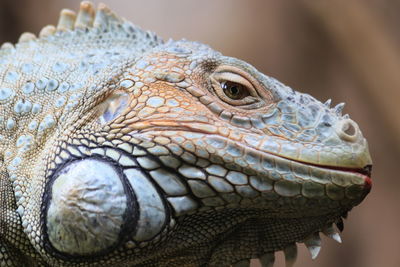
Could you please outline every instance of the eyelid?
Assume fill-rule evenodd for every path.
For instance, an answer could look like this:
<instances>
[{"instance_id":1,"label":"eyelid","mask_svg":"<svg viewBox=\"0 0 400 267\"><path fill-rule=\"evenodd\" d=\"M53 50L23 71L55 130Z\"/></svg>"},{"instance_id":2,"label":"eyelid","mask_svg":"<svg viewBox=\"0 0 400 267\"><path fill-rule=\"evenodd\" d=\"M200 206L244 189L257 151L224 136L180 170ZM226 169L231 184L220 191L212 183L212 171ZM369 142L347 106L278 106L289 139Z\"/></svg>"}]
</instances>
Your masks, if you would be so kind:
<instances>
[{"instance_id":1,"label":"eyelid","mask_svg":"<svg viewBox=\"0 0 400 267\"><path fill-rule=\"evenodd\" d=\"M218 72L213 74L214 79L221 81L226 80L224 81L228 81L235 82L241 84L250 90L250 95L252 95L256 94L256 92L254 86L245 78L238 74L230 72Z\"/></svg>"},{"instance_id":2,"label":"eyelid","mask_svg":"<svg viewBox=\"0 0 400 267\"><path fill-rule=\"evenodd\" d=\"M228 65L220 65L210 74L209 79L214 92L221 100L227 104L240 109L241 110L247 110L258 109L263 107L268 106L274 102L274 98L272 94L267 90L265 88L262 83L254 77L249 73L239 67ZM225 81L228 81L240 84L247 89L249 95L241 99L235 100L228 97L222 90L221 83Z\"/></svg>"}]
</instances>

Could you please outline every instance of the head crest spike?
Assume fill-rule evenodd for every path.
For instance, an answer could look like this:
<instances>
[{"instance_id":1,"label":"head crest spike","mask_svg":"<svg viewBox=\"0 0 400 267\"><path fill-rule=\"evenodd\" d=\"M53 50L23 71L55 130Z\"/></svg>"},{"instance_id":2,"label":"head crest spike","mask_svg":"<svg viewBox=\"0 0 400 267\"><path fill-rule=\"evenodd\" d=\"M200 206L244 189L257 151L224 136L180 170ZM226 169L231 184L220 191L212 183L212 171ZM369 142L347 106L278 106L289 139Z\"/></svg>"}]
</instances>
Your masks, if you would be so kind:
<instances>
[{"instance_id":1,"label":"head crest spike","mask_svg":"<svg viewBox=\"0 0 400 267\"><path fill-rule=\"evenodd\" d=\"M36 40L36 36L32 33L28 32L26 32L22 34L21 35L18 42L19 43L32 41L30 40Z\"/></svg>"},{"instance_id":2,"label":"head crest spike","mask_svg":"<svg viewBox=\"0 0 400 267\"><path fill-rule=\"evenodd\" d=\"M335 113L339 115L343 114L342 113L343 108L344 110L345 103L342 102L342 103L337 104L334 108Z\"/></svg>"},{"instance_id":3,"label":"head crest spike","mask_svg":"<svg viewBox=\"0 0 400 267\"><path fill-rule=\"evenodd\" d=\"M331 104L332 100L330 99L328 99L324 104L325 106L329 108Z\"/></svg>"},{"instance_id":4,"label":"head crest spike","mask_svg":"<svg viewBox=\"0 0 400 267\"><path fill-rule=\"evenodd\" d=\"M293 267L296 261L297 257L297 246L294 242L294 244L288 246L283 250L285 257L286 267Z\"/></svg>"},{"instance_id":5,"label":"head crest spike","mask_svg":"<svg viewBox=\"0 0 400 267\"><path fill-rule=\"evenodd\" d=\"M57 31L65 31L72 30L74 29L74 25L76 18L76 14L74 11L67 9L63 9L60 13L59 21L58 22L57 27Z\"/></svg>"},{"instance_id":6,"label":"head crest spike","mask_svg":"<svg viewBox=\"0 0 400 267\"><path fill-rule=\"evenodd\" d=\"M79 28L92 27L94 19L95 13L95 11L92 3L88 1L82 1L80 5L80 9L77 16L75 23L75 28Z\"/></svg>"},{"instance_id":7,"label":"head crest spike","mask_svg":"<svg viewBox=\"0 0 400 267\"><path fill-rule=\"evenodd\" d=\"M115 23L119 23L123 21L105 5L106 4L100 3L98 7L98 9L95 16L94 23L93 22L94 27L99 27L108 25L113 22Z\"/></svg>"},{"instance_id":8,"label":"head crest spike","mask_svg":"<svg viewBox=\"0 0 400 267\"><path fill-rule=\"evenodd\" d=\"M46 25L48 26L43 27L40 32L39 35L40 38L46 37L52 35L56 32L56 30L55 26L51 25Z\"/></svg>"}]
</instances>

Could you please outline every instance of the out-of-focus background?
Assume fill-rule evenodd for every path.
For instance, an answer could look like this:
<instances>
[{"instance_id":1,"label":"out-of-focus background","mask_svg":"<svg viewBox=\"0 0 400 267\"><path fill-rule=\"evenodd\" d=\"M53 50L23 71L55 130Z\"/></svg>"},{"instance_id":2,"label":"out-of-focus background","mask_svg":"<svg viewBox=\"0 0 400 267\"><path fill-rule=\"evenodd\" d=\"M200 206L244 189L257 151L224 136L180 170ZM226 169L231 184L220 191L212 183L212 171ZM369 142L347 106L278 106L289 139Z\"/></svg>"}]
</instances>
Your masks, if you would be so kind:
<instances>
[{"instance_id":1,"label":"out-of-focus background","mask_svg":"<svg viewBox=\"0 0 400 267\"><path fill-rule=\"evenodd\" d=\"M187 39L203 42L226 55L244 59L266 74L276 78L297 90L311 94L322 101L332 97L333 103L346 102L345 112L358 122L369 143L374 162L372 192L362 204L351 212L342 235L343 245L323 237L323 248L317 260L312 261L304 247L300 245L298 267L338 267L400 267L400 180L398 174L400 160L400 0L303 0L294 1L254 0L250 1L236 0L204 0L200 1L164 0L133 1L129 0L102 0L113 10L143 28L157 32L162 38ZM79 0L0 0L0 43L7 41L16 42L20 33L27 31L38 33L40 28L48 24L56 24L59 11L65 7L78 10ZM284 266L283 253L278 253L276 267ZM255 261L252 266L260 266Z\"/></svg>"}]
</instances>

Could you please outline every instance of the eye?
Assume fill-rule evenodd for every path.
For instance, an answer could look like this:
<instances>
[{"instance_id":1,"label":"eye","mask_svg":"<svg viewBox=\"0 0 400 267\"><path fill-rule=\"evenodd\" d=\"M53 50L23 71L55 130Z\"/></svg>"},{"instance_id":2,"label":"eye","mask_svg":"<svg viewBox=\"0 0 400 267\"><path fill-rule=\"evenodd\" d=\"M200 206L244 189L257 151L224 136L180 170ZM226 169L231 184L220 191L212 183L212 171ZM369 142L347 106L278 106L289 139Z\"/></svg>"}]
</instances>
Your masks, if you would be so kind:
<instances>
[{"instance_id":1,"label":"eye","mask_svg":"<svg viewBox=\"0 0 400 267\"><path fill-rule=\"evenodd\" d=\"M224 93L230 98L234 100L239 100L245 98L245 97L250 95L248 89L244 86L241 84L235 82L227 81L223 81L221 84L221 88L222 88Z\"/></svg>"},{"instance_id":2,"label":"eye","mask_svg":"<svg viewBox=\"0 0 400 267\"><path fill-rule=\"evenodd\" d=\"M222 68L218 68L210 77L211 84L215 94L224 102L233 106L237 106L241 108L247 109L251 109L258 108L264 105L265 103L261 97L253 84L259 84L254 78L247 77L251 75L245 73L244 71L234 67L229 66L225 66Z\"/></svg>"}]
</instances>

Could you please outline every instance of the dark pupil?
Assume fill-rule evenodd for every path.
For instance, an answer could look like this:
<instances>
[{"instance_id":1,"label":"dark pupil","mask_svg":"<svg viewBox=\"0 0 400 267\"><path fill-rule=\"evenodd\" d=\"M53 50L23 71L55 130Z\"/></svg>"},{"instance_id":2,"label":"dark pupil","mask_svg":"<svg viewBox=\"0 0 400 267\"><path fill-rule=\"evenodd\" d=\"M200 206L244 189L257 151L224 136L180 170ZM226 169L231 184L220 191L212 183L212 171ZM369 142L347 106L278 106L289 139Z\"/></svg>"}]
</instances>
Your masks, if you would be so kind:
<instances>
[{"instance_id":1,"label":"dark pupil","mask_svg":"<svg viewBox=\"0 0 400 267\"><path fill-rule=\"evenodd\" d=\"M222 84L222 88L225 94L229 97L236 100L244 98L246 96L245 94L245 90L243 87L243 85L236 83L227 81Z\"/></svg>"}]
</instances>

